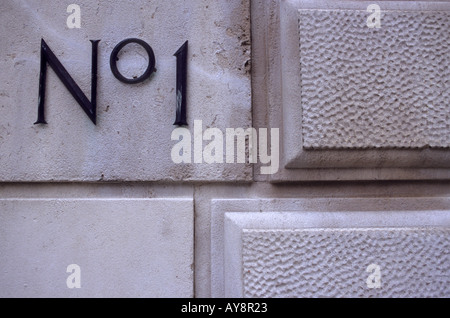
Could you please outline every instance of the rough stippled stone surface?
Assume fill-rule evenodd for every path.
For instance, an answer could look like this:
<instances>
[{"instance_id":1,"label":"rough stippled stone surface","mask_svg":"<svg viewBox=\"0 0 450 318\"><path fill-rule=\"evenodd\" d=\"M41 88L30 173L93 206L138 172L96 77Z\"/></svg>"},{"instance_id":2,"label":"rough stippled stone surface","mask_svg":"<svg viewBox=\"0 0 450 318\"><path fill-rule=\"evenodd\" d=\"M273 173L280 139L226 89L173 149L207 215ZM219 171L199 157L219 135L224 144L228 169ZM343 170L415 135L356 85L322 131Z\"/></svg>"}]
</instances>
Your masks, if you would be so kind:
<instances>
[{"instance_id":1,"label":"rough stippled stone surface","mask_svg":"<svg viewBox=\"0 0 450 318\"><path fill-rule=\"evenodd\" d=\"M450 229L343 229L295 230L275 230L271 231L251 230L243 230L243 259L244 293L246 297L400 297L448 297L450 293ZM373 264L379 266L381 282L380 288L368 288L367 280L373 272L367 272L368 267Z\"/></svg>"},{"instance_id":2,"label":"rough stippled stone surface","mask_svg":"<svg viewBox=\"0 0 450 318\"><path fill-rule=\"evenodd\" d=\"M359 10L299 10L301 73L301 103L303 111L303 145L305 149L361 149L384 148L450 148L450 143L450 41L450 13L433 11L382 11L381 28L369 28L367 24L368 12Z\"/></svg>"},{"instance_id":3,"label":"rough stippled stone surface","mask_svg":"<svg viewBox=\"0 0 450 318\"><path fill-rule=\"evenodd\" d=\"M214 297L359 297L448 297L450 293L450 212L447 198L429 199L424 198L404 199L318 199L291 199L257 200L216 200L212 210L212 233L211 250L213 258L212 287ZM366 271L370 265L379 265L381 280L380 289L367 285L367 279L375 273Z\"/></svg>"}]
</instances>

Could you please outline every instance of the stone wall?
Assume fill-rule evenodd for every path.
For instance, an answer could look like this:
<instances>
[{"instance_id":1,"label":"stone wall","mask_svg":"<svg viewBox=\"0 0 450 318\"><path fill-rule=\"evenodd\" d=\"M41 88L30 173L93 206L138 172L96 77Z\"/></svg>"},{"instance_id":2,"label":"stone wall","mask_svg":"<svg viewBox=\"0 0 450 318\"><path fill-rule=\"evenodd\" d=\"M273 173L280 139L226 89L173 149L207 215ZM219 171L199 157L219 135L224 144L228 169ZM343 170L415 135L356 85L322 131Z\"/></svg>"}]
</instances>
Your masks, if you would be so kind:
<instances>
[{"instance_id":1,"label":"stone wall","mask_svg":"<svg viewBox=\"0 0 450 318\"><path fill-rule=\"evenodd\" d=\"M153 1L75 1L7 0L0 3L0 267L0 297L250 297L450 297L449 239L450 219L450 71L450 1L309 1L305 0ZM111 53L121 41L135 37L150 45L155 57L155 71L145 81L135 84L120 82L111 70ZM124 47L113 62L129 80L141 77L151 60L143 46L135 43ZM180 68L174 55L188 40L186 94L179 93ZM68 92L56 63L50 62L50 49L85 97ZM173 125L182 100L187 103L187 126ZM96 96L95 124L81 104L91 107ZM48 124L35 124L41 104ZM99 40L97 58L93 60L91 40ZM47 75L43 100L41 75L43 69ZM93 72L97 60L97 94Z\"/></svg>"}]
</instances>

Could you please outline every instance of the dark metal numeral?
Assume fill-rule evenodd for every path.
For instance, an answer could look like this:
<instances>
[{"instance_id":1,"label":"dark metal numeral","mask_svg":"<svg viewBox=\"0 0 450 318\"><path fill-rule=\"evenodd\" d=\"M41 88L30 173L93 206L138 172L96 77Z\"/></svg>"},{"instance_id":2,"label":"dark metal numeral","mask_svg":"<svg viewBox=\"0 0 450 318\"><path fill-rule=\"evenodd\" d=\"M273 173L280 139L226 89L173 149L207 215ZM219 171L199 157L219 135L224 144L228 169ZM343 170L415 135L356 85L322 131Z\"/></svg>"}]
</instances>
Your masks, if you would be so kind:
<instances>
[{"instance_id":1,"label":"dark metal numeral","mask_svg":"<svg viewBox=\"0 0 450 318\"><path fill-rule=\"evenodd\" d=\"M174 125L183 126L188 126L187 119L187 64L188 44L187 40L174 55L177 59L176 92L176 120Z\"/></svg>"}]
</instances>

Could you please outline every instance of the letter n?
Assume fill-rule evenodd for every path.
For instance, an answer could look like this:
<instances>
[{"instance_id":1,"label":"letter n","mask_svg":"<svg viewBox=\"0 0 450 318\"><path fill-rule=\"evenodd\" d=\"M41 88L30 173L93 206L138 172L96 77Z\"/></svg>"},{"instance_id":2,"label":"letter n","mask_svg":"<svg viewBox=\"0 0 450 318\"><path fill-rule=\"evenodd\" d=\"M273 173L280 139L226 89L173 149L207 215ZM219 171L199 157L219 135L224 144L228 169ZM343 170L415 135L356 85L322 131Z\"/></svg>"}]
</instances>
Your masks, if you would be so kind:
<instances>
[{"instance_id":1,"label":"letter n","mask_svg":"<svg viewBox=\"0 0 450 318\"><path fill-rule=\"evenodd\" d=\"M98 44L101 40L91 41L92 45L91 95L91 102L86 96L52 51L43 38L41 44L41 54L40 69L39 90L38 117L36 124L47 124L45 117L45 96L46 88L47 64L52 68L58 77L94 124L96 124L96 111L97 107L96 103L97 91L97 60Z\"/></svg>"}]
</instances>

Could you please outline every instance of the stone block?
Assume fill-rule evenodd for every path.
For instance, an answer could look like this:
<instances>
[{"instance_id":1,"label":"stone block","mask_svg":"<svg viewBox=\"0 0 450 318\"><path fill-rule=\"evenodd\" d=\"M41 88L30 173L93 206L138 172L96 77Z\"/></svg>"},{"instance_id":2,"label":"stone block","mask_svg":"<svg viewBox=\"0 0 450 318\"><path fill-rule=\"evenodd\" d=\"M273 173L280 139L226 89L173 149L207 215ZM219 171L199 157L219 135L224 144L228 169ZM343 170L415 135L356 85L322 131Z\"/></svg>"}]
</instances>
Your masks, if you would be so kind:
<instances>
[{"instance_id":1,"label":"stone block","mask_svg":"<svg viewBox=\"0 0 450 318\"><path fill-rule=\"evenodd\" d=\"M363 1L326 1L290 0L263 4L258 2L254 11L254 44L255 68L253 77L257 107L255 122L261 126L279 127L282 131L281 144L281 168L279 173L268 178L255 176L261 180L270 180L274 182L296 181L449 179L450 162L449 89L450 74L446 66L450 58L448 49L450 2L384 1L379 2L381 26L373 27L368 21L373 12L368 10L370 3ZM265 88L258 92L258 87Z\"/></svg>"},{"instance_id":2,"label":"stone block","mask_svg":"<svg viewBox=\"0 0 450 318\"><path fill-rule=\"evenodd\" d=\"M9 182L88 181L248 181L252 179L252 167L244 164L175 164L171 158L171 151L177 142L171 140L176 115L177 95L176 89L177 59L173 56L185 42L189 41L187 68L187 112L188 128L193 135L194 120L202 120L205 127L214 127L223 131L227 128L251 127L251 88L249 71L250 49L249 1L232 1L211 3L170 1L116 1L108 0L97 2L82 0L75 2L80 8L81 28L69 28L71 12L67 13L68 3L51 3L41 0L29 2L7 0L0 3L1 38L0 43L0 150L0 181ZM45 105L45 115L48 125L35 125L38 109L41 38L45 41L89 100L91 93L91 40L100 40L98 52L97 124L94 125L52 70L48 66ZM133 85L123 83L115 78L110 67L110 56L117 44L128 38L138 38L148 43L153 50L156 61L156 72L145 82ZM140 77L148 65L149 57L139 44L130 44L122 48L117 65L122 75L129 78Z\"/></svg>"},{"instance_id":3,"label":"stone block","mask_svg":"<svg viewBox=\"0 0 450 318\"><path fill-rule=\"evenodd\" d=\"M450 215L448 199L441 198L417 199L271 199L249 200L218 200L213 202L212 215L211 253L212 261L212 297L245 297L254 298L265 297L300 298L331 297L335 298L350 297L391 297L395 298L412 297L449 297L450 270L448 254L450 241Z\"/></svg>"},{"instance_id":4,"label":"stone block","mask_svg":"<svg viewBox=\"0 0 450 318\"><path fill-rule=\"evenodd\" d=\"M193 199L93 199L89 200L73 199L2 199L0 203L0 287L0 297L53 298L85 298L126 297L165 298L194 297L193 266ZM76 265L80 267L79 279L70 276L79 272L67 271L69 265ZM71 282L80 283L80 288L70 288Z\"/></svg>"}]
</instances>

